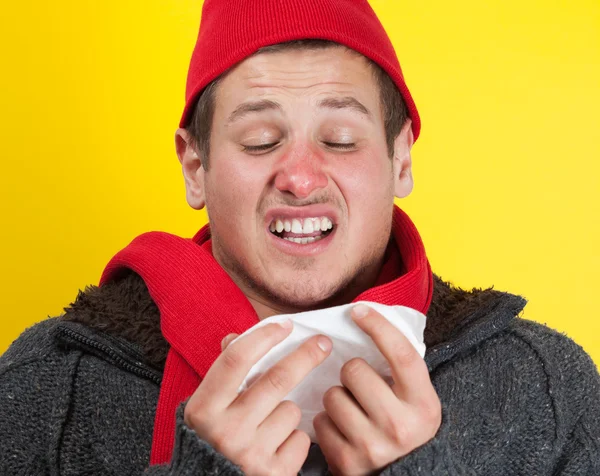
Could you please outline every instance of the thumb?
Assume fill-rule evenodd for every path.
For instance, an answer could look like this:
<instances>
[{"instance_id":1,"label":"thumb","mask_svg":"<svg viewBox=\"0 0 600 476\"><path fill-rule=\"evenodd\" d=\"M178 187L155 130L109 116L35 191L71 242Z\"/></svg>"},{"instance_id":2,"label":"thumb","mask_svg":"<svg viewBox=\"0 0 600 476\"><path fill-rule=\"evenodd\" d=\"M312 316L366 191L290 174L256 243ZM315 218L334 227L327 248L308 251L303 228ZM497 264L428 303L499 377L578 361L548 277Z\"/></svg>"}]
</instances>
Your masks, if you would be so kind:
<instances>
[{"instance_id":1,"label":"thumb","mask_svg":"<svg viewBox=\"0 0 600 476\"><path fill-rule=\"evenodd\" d=\"M231 333L233 334L229 334L222 340L221 345L222 350L223 352L226 348L233 340L239 336L239 334Z\"/></svg>"}]
</instances>

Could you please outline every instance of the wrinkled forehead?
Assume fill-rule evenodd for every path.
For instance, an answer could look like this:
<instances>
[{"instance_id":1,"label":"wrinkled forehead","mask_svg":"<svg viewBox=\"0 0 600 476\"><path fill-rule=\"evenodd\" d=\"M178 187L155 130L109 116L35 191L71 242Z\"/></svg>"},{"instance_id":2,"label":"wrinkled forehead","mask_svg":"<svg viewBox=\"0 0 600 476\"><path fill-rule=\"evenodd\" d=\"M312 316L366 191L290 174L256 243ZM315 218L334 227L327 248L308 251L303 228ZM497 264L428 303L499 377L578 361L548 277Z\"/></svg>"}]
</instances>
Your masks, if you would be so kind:
<instances>
[{"instance_id":1,"label":"wrinkled forehead","mask_svg":"<svg viewBox=\"0 0 600 476\"><path fill-rule=\"evenodd\" d=\"M277 96L303 98L328 96L355 96L361 102L365 101L373 107L379 98L379 90L372 66L367 58L345 46L334 44L318 48L285 48L269 47L252 55L239 63L220 79L216 93L217 102L223 102L232 106L253 97Z\"/></svg>"}]
</instances>

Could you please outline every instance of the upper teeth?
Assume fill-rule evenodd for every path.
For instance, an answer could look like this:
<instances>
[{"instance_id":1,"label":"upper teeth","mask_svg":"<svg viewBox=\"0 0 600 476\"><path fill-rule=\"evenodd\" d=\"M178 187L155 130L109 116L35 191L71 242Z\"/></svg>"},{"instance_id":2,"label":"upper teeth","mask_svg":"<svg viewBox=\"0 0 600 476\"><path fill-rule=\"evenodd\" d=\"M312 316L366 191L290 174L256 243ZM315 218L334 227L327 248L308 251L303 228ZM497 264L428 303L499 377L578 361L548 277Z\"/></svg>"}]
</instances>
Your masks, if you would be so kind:
<instances>
[{"instance_id":1,"label":"upper teeth","mask_svg":"<svg viewBox=\"0 0 600 476\"><path fill-rule=\"evenodd\" d=\"M287 219L279 218L272 221L269 228L271 232L276 232L280 233L283 231L290 232L297 234L308 234L313 233L316 231L326 231L332 229L333 225L332 221L326 217L302 218Z\"/></svg>"}]
</instances>

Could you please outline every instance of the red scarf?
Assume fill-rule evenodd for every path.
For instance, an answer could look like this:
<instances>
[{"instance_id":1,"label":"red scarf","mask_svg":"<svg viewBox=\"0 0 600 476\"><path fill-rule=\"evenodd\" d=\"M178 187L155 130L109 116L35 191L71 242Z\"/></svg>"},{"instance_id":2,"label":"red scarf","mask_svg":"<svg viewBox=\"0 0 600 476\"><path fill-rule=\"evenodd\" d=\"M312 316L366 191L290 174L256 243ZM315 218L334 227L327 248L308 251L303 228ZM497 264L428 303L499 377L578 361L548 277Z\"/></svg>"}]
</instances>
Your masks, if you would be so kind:
<instances>
[{"instance_id":1,"label":"red scarf","mask_svg":"<svg viewBox=\"0 0 600 476\"><path fill-rule=\"evenodd\" d=\"M113 257L106 267L100 281L101 285L116 278L123 270L130 269L141 276L160 312L162 334L171 346L167 358L156 412L151 459L151 464L164 464L170 461L174 443L175 429L175 413L179 404L191 396L221 351L220 342L229 333L241 334L260 320L246 297L212 256L209 225L198 232L193 239L186 239L163 232L151 232L140 235ZM394 207L392 240L386 254L386 260L375 286L359 295L354 301L371 301L389 305L405 305L426 314L432 297L433 278L421 239L413 223L403 211Z\"/></svg>"}]
</instances>

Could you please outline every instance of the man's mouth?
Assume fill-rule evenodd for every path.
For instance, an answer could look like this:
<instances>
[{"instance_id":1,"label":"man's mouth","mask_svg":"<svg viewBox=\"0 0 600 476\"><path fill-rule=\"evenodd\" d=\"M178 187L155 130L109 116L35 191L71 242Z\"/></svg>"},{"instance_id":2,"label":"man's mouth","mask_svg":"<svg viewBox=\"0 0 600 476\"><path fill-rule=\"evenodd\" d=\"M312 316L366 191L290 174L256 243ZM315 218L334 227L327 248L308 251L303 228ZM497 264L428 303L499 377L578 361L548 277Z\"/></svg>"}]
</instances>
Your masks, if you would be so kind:
<instances>
[{"instance_id":1,"label":"man's mouth","mask_svg":"<svg viewBox=\"0 0 600 476\"><path fill-rule=\"evenodd\" d=\"M311 244L324 238L332 232L335 225L329 217L323 216L321 217L293 218L286 217L276 218L272 220L269 226L270 232L279 238L299 244Z\"/></svg>"}]
</instances>

